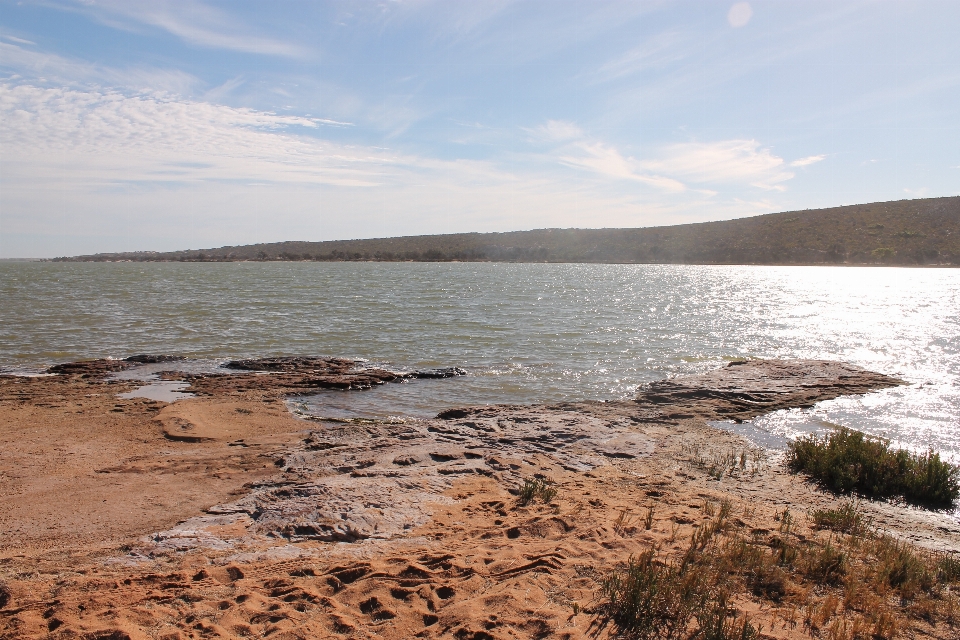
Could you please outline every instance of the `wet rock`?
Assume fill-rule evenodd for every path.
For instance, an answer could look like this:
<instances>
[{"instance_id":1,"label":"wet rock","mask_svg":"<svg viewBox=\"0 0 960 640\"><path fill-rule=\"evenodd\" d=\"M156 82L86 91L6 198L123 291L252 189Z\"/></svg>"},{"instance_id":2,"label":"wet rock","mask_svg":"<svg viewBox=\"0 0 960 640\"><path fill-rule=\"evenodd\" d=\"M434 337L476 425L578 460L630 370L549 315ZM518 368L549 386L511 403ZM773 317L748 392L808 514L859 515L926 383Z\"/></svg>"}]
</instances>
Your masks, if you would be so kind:
<instances>
[{"instance_id":1,"label":"wet rock","mask_svg":"<svg viewBox=\"0 0 960 640\"><path fill-rule=\"evenodd\" d=\"M432 369L418 370L411 373L409 377L421 379L442 378L461 376L467 375L466 370L458 367L448 367L446 368Z\"/></svg>"},{"instance_id":2,"label":"wet rock","mask_svg":"<svg viewBox=\"0 0 960 640\"><path fill-rule=\"evenodd\" d=\"M222 367L227 369L250 371L285 372L313 373L317 372L336 373L344 373L356 367L359 363L358 361L340 358L290 356L292 357L279 357L236 360L225 363Z\"/></svg>"},{"instance_id":3,"label":"wet rock","mask_svg":"<svg viewBox=\"0 0 960 640\"><path fill-rule=\"evenodd\" d=\"M153 364L169 362L181 361L186 359L186 356L169 355L162 355L140 354L125 358L124 361L133 363L144 364Z\"/></svg>"},{"instance_id":4,"label":"wet rock","mask_svg":"<svg viewBox=\"0 0 960 640\"><path fill-rule=\"evenodd\" d=\"M91 377L98 377L105 376L110 373L121 371L133 367L135 363L122 360L104 359L96 359L59 364L49 367L45 373L68 375L81 375Z\"/></svg>"}]
</instances>

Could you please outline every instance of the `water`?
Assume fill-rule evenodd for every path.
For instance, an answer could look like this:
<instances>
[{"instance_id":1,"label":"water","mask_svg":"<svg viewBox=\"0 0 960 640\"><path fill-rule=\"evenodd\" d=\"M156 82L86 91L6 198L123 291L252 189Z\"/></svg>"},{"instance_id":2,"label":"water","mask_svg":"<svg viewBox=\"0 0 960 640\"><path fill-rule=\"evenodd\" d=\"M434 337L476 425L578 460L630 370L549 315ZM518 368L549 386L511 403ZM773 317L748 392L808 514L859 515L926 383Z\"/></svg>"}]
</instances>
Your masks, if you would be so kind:
<instances>
[{"instance_id":1,"label":"water","mask_svg":"<svg viewBox=\"0 0 960 640\"><path fill-rule=\"evenodd\" d=\"M166 402L174 402L181 399L195 397L193 393L184 392L190 383L173 381L160 381L153 381L129 392L117 394L119 398L127 399L140 398Z\"/></svg>"},{"instance_id":2,"label":"water","mask_svg":"<svg viewBox=\"0 0 960 640\"><path fill-rule=\"evenodd\" d=\"M303 410L326 415L431 415L445 407L477 403L522 403L631 397L639 383L708 369L742 357L799 357L843 360L907 380L908 386L821 403L811 410L777 412L748 426L773 441L838 423L881 435L919 451L931 446L960 462L960 270L880 268L424 263L306 263L138 264L0 263L0 368L24 373L71 359L151 353L179 354L201 359L207 369L228 358L293 354L342 355L400 367L463 366L472 374L461 378L391 385L361 393L328 392L303 402Z\"/></svg>"}]
</instances>

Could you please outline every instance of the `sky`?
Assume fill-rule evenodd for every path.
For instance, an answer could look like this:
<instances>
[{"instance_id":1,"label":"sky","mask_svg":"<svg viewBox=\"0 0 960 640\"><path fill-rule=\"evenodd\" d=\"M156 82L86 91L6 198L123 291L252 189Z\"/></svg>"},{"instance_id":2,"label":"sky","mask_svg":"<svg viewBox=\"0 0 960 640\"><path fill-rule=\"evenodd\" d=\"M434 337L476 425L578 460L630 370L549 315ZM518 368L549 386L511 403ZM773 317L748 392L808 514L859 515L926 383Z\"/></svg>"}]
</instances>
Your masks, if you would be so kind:
<instances>
[{"instance_id":1,"label":"sky","mask_svg":"<svg viewBox=\"0 0 960 640\"><path fill-rule=\"evenodd\" d=\"M0 1L0 258L49 257L113 251L170 250L290 240L318 240L552 228L639 227L709 221L843 204L960 195L960 1L761 1L443 0L230 2L86 0Z\"/></svg>"}]
</instances>

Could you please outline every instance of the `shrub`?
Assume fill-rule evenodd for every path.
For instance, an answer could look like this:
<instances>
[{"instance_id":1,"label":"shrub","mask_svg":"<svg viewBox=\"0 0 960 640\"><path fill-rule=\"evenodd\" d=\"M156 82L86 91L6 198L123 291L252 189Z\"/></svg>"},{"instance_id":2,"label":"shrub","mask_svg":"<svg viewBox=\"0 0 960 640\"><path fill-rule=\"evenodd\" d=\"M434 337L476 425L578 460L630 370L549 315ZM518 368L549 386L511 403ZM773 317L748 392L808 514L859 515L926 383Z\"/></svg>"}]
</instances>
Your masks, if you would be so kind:
<instances>
[{"instance_id":1,"label":"shrub","mask_svg":"<svg viewBox=\"0 0 960 640\"><path fill-rule=\"evenodd\" d=\"M960 468L941 460L939 454L932 451L920 456L902 449L893 450L887 441L845 428L841 428L827 435L805 437L790 443L786 460L791 470L808 474L830 490L840 493L855 493L874 498L899 497L913 504L936 508L951 508L960 494Z\"/></svg>"}]
</instances>

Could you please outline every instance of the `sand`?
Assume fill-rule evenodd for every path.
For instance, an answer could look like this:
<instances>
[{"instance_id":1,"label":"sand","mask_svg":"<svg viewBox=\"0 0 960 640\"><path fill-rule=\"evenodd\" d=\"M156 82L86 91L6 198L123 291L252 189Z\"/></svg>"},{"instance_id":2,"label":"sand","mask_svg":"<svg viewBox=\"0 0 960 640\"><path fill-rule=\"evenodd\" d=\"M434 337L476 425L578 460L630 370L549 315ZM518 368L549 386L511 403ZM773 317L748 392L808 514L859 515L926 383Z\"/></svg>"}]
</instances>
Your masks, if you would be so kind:
<instances>
[{"instance_id":1,"label":"sand","mask_svg":"<svg viewBox=\"0 0 960 640\"><path fill-rule=\"evenodd\" d=\"M786 507L798 515L800 536L821 536L803 514L841 501L786 471L776 458L765 458L737 435L708 426L708 418L745 419L763 412L896 384L895 380L836 363L801 361L739 364L705 376L649 386L632 402L463 408L424 422L316 422L294 419L283 398L318 387L361 388L391 379L388 374L359 371L339 360L310 359L260 375L253 371L227 376L164 375L165 379L189 381L197 397L172 403L116 398L135 384L108 380L105 365L80 366L47 378L0 377L0 633L2 637L163 638L221 637L482 638L607 637L612 631L595 612L600 578L616 564L657 544L666 553L679 550L722 500L731 500L735 526L761 537L775 535L769 525ZM960 528L946 515L879 502L863 505L879 528L929 549L960 550ZM771 638L811 637L788 612L746 595L735 603ZM520 505L515 493L524 478L546 477L558 491L552 501ZM697 460L725 452L746 453L746 466L717 480ZM930 628L930 637L950 638L956 629Z\"/></svg>"}]
</instances>

